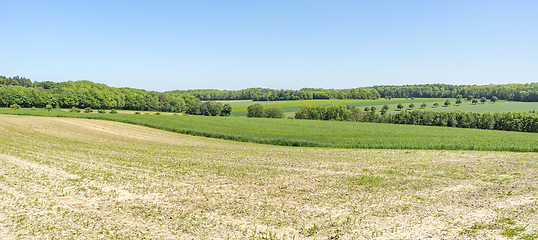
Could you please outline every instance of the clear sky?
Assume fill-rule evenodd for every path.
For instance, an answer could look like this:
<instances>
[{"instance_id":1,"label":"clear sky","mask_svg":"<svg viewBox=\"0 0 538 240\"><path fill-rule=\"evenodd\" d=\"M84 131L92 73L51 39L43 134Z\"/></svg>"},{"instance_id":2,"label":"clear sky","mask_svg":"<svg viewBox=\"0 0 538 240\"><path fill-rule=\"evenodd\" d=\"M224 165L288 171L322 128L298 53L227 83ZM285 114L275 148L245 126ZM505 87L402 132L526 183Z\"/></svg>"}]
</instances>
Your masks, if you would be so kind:
<instances>
[{"instance_id":1,"label":"clear sky","mask_svg":"<svg viewBox=\"0 0 538 240\"><path fill-rule=\"evenodd\" d=\"M443 1L384 1L294 0L196 1L102 1L98 0L78 1L48 1L0 0L0 76L24 76L36 81L49 81L88 80L116 87L129 87L161 91L180 89L240 89L252 87L265 87L277 89L299 89L304 87L345 88L378 85L397 85L431 83L466 84L528 83L538 81L538 0L480 1L465 0Z\"/></svg>"}]
</instances>

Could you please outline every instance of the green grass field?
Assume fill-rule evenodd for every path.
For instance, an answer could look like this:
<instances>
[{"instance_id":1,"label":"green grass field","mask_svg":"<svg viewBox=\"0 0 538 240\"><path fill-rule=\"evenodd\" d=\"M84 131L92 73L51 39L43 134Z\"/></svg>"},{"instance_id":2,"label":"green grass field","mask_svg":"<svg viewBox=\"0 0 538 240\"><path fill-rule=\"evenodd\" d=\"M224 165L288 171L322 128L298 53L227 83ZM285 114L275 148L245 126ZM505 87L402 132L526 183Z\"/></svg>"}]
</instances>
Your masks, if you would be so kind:
<instances>
[{"instance_id":1,"label":"green grass field","mask_svg":"<svg viewBox=\"0 0 538 240\"><path fill-rule=\"evenodd\" d=\"M230 117L182 116L165 115L157 116L153 115L78 113L19 110L0 110L0 113L9 114L34 115L98 119L109 120L140 125L179 133L238 141L287 146L342 148L387 149L478 150L507 151L538 152L538 138L536 133L511 132L487 130L407 125L347 122L276 119L258 119Z\"/></svg>"},{"instance_id":2,"label":"green grass field","mask_svg":"<svg viewBox=\"0 0 538 240\"><path fill-rule=\"evenodd\" d=\"M255 102L251 101L237 102L229 102L233 109L232 116L237 116L242 117L246 116L248 106L257 103L263 104L266 108L273 107L279 107L285 112L286 116L294 116L295 112L303 105L322 106L329 106L335 104L340 104L358 107L362 109L367 106L370 107L375 106L379 111L384 104L389 106L389 112L398 112L397 105L400 103L404 105L404 109L409 109L409 106L412 102L415 106L415 109L420 109L420 105L424 103L428 104L425 110L436 111L453 111L462 110L472 112L478 112L482 113L487 112L527 112L531 110L538 110L538 102L497 101L496 103L487 102L484 104L478 104L474 105L469 101L465 101L459 106L455 105L456 99L438 98L417 98L413 100L401 98L395 98L390 100L383 99L373 100L340 100L336 99L324 100L312 100ZM443 107L445 100L448 100L453 104L448 107ZM435 108L432 104L439 103L439 107ZM223 103L227 103L225 100Z\"/></svg>"}]
</instances>

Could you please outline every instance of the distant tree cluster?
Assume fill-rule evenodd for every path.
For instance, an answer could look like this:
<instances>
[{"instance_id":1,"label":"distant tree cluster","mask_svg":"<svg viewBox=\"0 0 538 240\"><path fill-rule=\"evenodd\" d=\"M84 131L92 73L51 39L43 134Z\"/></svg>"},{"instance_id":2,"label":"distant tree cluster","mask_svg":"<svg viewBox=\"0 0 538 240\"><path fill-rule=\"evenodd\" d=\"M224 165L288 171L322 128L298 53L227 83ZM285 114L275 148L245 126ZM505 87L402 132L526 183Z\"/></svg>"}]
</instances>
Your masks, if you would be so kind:
<instances>
[{"instance_id":1,"label":"distant tree cluster","mask_svg":"<svg viewBox=\"0 0 538 240\"><path fill-rule=\"evenodd\" d=\"M244 100L265 101L288 100L332 99L373 99L384 98L388 99L397 98L456 98L456 104L461 104L463 100L471 100L475 98L482 99L480 98L495 99L492 97L503 100L535 102L538 102L538 83L532 83L528 84L518 84L486 85L482 86L472 85L425 84L421 85L387 86L382 86L364 87L348 89L335 89L305 88L298 90L278 90L263 88L252 88L240 90L228 90L204 89L181 91L177 91L190 93L202 100Z\"/></svg>"},{"instance_id":2,"label":"distant tree cluster","mask_svg":"<svg viewBox=\"0 0 538 240\"><path fill-rule=\"evenodd\" d=\"M340 104L336 105L332 105L327 107L321 106L312 106L308 105L306 106L302 106L295 114L295 119L325 120L346 121L357 121L363 117L364 114L365 113L358 108L353 106L346 106ZM375 114L375 107L370 108L366 107L365 111L370 113Z\"/></svg>"},{"instance_id":3,"label":"distant tree cluster","mask_svg":"<svg viewBox=\"0 0 538 240\"><path fill-rule=\"evenodd\" d=\"M390 98L392 97L401 98L456 98L456 105L464 99L471 100L475 98L482 99L490 99L494 102L500 99L503 100L517 101L538 102L538 83L530 83L528 84L517 84L485 85L481 86L473 85L459 85L437 84L412 85L398 86L373 86L372 88L378 92L382 98Z\"/></svg>"},{"instance_id":4,"label":"distant tree cluster","mask_svg":"<svg viewBox=\"0 0 538 240\"><path fill-rule=\"evenodd\" d=\"M380 96L375 89L367 88L341 89L338 90L334 89L308 88L304 88L300 90L276 90L264 88L249 88L247 89L230 91L228 90L205 89L189 90L184 91L176 90L177 91L190 93L202 100L242 100L265 101L290 100L300 100L323 99L378 99Z\"/></svg>"},{"instance_id":5,"label":"distant tree cluster","mask_svg":"<svg viewBox=\"0 0 538 240\"><path fill-rule=\"evenodd\" d=\"M422 111L404 111L394 114L389 114L384 116L376 115L371 115L361 118L360 121L367 122L389 123L398 124L408 124L434 126L445 126L463 128L470 128L528 132L538 132L538 114L531 112L516 112L494 113L479 113L462 111L446 112Z\"/></svg>"},{"instance_id":6,"label":"distant tree cluster","mask_svg":"<svg viewBox=\"0 0 538 240\"><path fill-rule=\"evenodd\" d=\"M445 112L423 111L401 111L395 114L382 113L387 110L389 106L381 108L382 114L376 114L376 107L365 107L363 111L356 107L340 105L333 105L328 107L320 106L303 106L295 114L295 119L327 120L369 122L383 123L402 124L424 125L431 126L443 126L463 128L470 128L528 132L538 132L538 114L531 112L480 113L476 113L463 111Z\"/></svg>"},{"instance_id":7,"label":"distant tree cluster","mask_svg":"<svg viewBox=\"0 0 538 240\"><path fill-rule=\"evenodd\" d=\"M203 102L198 99L196 99L191 101L187 108L186 113L194 115L218 116L230 116L230 115L232 111L232 107L228 104L224 104L224 105L220 102L211 101L207 101Z\"/></svg>"},{"instance_id":8,"label":"distant tree cluster","mask_svg":"<svg viewBox=\"0 0 538 240\"><path fill-rule=\"evenodd\" d=\"M0 106L4 107L16 104L26 108L35 107L44 108L48 106L59 108L70 108L75 107L81 109L89 108L94 109L115 109L144 110L170 112L181 112L186 111L190 102L197 99L191 94L187 93L147 91L142 89L122 88L116 88L88 81L71 81L59 83L49 82L36 82L32 83L29 79L19 77L7 78L0 75Z\"/></svg>"},{"instance_id":9,"label":"distant tree cluster","mask_svg":"<svg viewBox=\"0 0 538 240\"><path fill-rule=\"evenodd\" d=\"M268 108L264 108L262 104L252 104L254 105L250 105L247 109L247 117L262 118L284 118L285 116L283 110L277 107Z\"/></svg>"}]
</instances>

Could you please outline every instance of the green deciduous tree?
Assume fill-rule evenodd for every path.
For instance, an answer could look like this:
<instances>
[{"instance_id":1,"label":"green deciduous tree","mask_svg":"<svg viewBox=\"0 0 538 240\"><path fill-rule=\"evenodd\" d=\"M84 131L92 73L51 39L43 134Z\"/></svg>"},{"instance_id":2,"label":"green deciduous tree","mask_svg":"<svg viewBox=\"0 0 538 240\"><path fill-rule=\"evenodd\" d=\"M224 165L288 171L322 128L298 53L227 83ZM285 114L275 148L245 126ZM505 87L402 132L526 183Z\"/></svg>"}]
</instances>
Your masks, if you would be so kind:
<instances>
[{"instance_id":1,"label":"green deciduous tree","mask_svg":"<svg viewBox=\"0 0 538 240\"><path fill-rule=\"evenodd\" d=\"M273 108L269 108L265 109L265 117L268 118L284 118L285 116L283 110L277 107L271 107Z\"/></svg>"},{"instance_id":2,"label":"green deciduous tree","mask_svg":"<svg viewBox=\"0 0 538 240\"><path fill-rule=\"evenodd\" d=\"M447 107L451 105L451 102L447 99L444 104L445 107Z\"/></svg>"},{"instance_id":3,"label":"green deciduous tree","mask_svg":"<svg viewBox=\"0 0 538 240\"><path fill-rule=\"evenodd\" d=\"M265 116L265 112L264 108L262 104L257 103L257 104L250 105L247 109L247 117L252 117L261 118Z\"/></svg>"},{"instance_id":4,"label":"green deciduous tree","mask_svg":"<svg viewBox=\"0 0 538 240\"><path fill-rule=\"evenodd\" d=\"M483 105L487 100L485 97L481 97L480 101Z\"/></svg>"},{"instance_id":5,"label":"green deciduous tree","mask_svg":"<svg viewBox=\"0 0 538 240\"><path fill-rule=\"evenodd\" d=\"M402 110L404 108L403 104L399 103L397 106L397 107L401 112L401 108Z\"/></svg>"},{"instance_id":6,"label":"green deciduous tree","mask_svg":"<svg viewBox=\"0 0 538 240\"><path fill-rule=\"evenodd\" d=\"M424 108L422 109L426 108L427 104L426 106L426 103L422 103L421 106L421 108Z\"/></svg>"},{"instance_id":7,"label":"green deciduous tree","mask_svg":"<svg viewBox=\"0 0 538 240\"><path fill-rule=\"evenodd\" d=\"M412 102L409 106L410 109L413 109L415 106Z\"/></svg>"},{"instance_id":8,"label":"green deciduous tree","mask_svg":"<svg viewBox=\"0 0 538 240\"><path fill-rule=\"evenodd\" d=\"M232 108L230 104L224 104L223 109L221 113L222 116L230 116L232 111Z\"/></svg>"}]
</instances>

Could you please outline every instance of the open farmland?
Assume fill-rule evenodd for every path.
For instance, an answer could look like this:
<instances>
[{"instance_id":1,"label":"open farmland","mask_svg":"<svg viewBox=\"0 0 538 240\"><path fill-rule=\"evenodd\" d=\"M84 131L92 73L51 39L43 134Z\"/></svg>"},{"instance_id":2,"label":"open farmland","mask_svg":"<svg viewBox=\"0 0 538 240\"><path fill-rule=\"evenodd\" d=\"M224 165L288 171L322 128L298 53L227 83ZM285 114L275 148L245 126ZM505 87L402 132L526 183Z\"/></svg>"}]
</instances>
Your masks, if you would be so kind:
<instances>
[{"instance_id":1,"label":"open farmland","mask_svg":"<svg viewBox=\"0 0 538 240\"><path fill-rule=\"evenodd\" d=\"M428 104L425 110L434 111L455 111L462 110L470 112L481 112L479 113L489 112L493 113L498 112L527 112L533 110L538 110L538 102L527 102L505 101L502 100L492 103L488 100L485 104L478 104L474 105L469 101L464 100L458 107L455 103L457 99L449 98L418 98L414 99L394 98L390 100L385 99L371 100L341 100L337 99L319 100L278 101L267 101L255 102L251 101L233 102L221 101L221 102L230 104L233 110L232 115L235 116L246 117L248 106L257 103L261 103L265 108L274 107L279 107L285 112L286 116L294 116L295 112L299 110L300 106L306 105L319 106L329 106L335 104L340 104L362 108L375 106L379 112L384 105L390 106L388 112L398 112L397 106L400 102L404 107L404 109L409 109L409 106L412 102L415 106L414 109L420 109L420 105L424 103ZM451 104L448 108L443 106L446 100L450 100ZM435 108L432 104L438 103L439 107Z\"/></svg>"},{"instance_id":2,"label":"open farmland","mask_svg":"<svg viewBox=\"0 0 538 240\"><path fill-rule=\"evenodd\" d=\"M88 118L117 121L145 126L179 133L238 141L286 146L345 148L395 149L463 150L484 150L505 151L538 152L538 142L537 133L517 132L441 127L371 123L277 119L225 117L154 115L78 113L35 111L26 110L22 111L7 110L0 113L13 114L23 114L80 118Z\"/></svg>"},{"instance_id":3,"label":"open farmland","mask_svg":"<svg viewBox=\"0 0 538 240\"><path fill-rule=\"evenodd\" d=\"M537 199L538 153L454 151L401 150L356 150L283 147L234 142L191 136L116 122L87 119L0 115L0 232L4 238L89 238L228 239L364 239L377 238L400 239L439 238L501 239L516 236L532 239L538 237L538 206Z\"/></svg>"}]
</instances>

